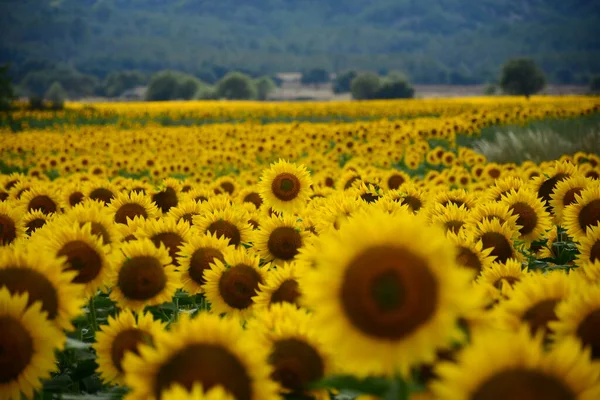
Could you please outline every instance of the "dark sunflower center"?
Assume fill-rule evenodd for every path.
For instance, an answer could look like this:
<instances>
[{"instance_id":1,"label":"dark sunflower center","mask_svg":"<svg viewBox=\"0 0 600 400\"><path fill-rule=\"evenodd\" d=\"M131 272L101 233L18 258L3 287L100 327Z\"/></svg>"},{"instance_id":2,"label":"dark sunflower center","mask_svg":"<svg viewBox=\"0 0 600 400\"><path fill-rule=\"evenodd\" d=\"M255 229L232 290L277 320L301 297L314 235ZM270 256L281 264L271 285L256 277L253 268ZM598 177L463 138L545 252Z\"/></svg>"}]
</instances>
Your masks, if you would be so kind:
<instances>
[{"instance_id":1,"label":"dark sunflower center","mask_svg":"<svg viewBox=\"0 0 600 400\"><path fill-rule=\"evenodd\" d=\"M549 203L551 199L551 196L558 182L568 178L568 175L561 173L559 173L554 176L548 179L541 185L538 191L537 197L542 199L544 202L548 211L551 212L553 211Z\"/></svg>"},{"instance_id":2,"label":"dark sunflower center","mask_svg":"<svg viewBox=\"0 0 600 400\"><path fill-rule=\"evenodd\" d=\"M193 224L193 218L195 215L199 215L200 214L193 212L195 213L187 213L183 215L180 219L186 221L191 227Z\"/></svg>"},{"instance_id":3,"label":"dark sunflower center","mask_svg":"<svg viewBox=\"0 0 600 400\"><path fill-rule=\"evenodd\" d=\"M298 251L302 245L302 238L299 232L291 227L276 227L271 233L267 245L270 252L277 258L283 260L292 260L298 253Z\"/></svg>"},{"instance_id":4,"label":"dark sunflower center","mask_svg":"<svg viewBox=\"0 0 600 400\"><path fill-rule=\"evenodd\" d=\"M122 361L126 353L130 351L137 355L139 355L138 345L143 343L148 344L152 344L152 336L141 329L133 328L119 332L113 341L111 351L111 359L114 366L119 372L123 373Z\"/></svg>"},{"instance_id":5,"label":"dark sunflower center","mask_svg":"<svg viewBox=\"0 0 600 400\"><path fill-rule=\"evenodd\" d=\"M342 302L345 313L355 327L367 334L379 338L396 340L405 337L431 318L435 312L438 296L438 284L425 261L406 249L387 246L380 246L367 249L357 256L348 265L341 290Z\"/></svg>"},{"instance_id":6,"label":"dark sunflower center","mask_svg":"<svg viewBox=\"0 0 600 400\"><path fill-rule=\"evenodd\" d=\"M526 322L529 325L531 333L534 334L540 329L551 331L548 327L548 322L557 320L558 319L555 313L555 307L559 300L557 299L548 299L540 302L529 308L522 317L522 320Z\"/></svg>"},{"instance_id":7,"label":"dark sunflower center","mask_svg":"<svg viewBox=\"0 0 600 400\"><path fill-rule=\"evenodd\" d=\"M563 198L563 204L565 207L569 205L573 204L577 201L576 200L575 196L580 194L583 189L584 188L575 188L568 190L565 194Z\"/></svg>"},{"instance_id":8,"label":"dark sunflower center","mask_svg":"<svg viewBox=\"0 0 600 400\"><path fill-rule=\"evenodd\" d=\"M165 288L167 280L164 269L160 262L155 258L150 256L138 256L125 260L118 275L118 284L122 292L127 299L138 300L146 300L151 299L160 293Z\"/></svg>"},{"instance_id":9,"label":"dark sunflower center","mask_svg":"<svg viewBox=\"0 0 600 400\"><path fill-rule=\"evenodd\" d=\"M68 199L70 206L74 206L82 202L84 198L84 197L83 193L79 192L74 192L70 194Z\"/></svg>"},{"instance_id":10,"label":"dark sunflower center","mask_svg":"<svg viewBox=\"0 0 600 400\"><path fill-rule=\"evenodd\" d=\"M6 286L12 295L17 294L28 293L28 307L37 301L41 301L42 305L42 310L48 312L48 319L53 320L56 316L58 312L58 296L55 288L45 275L33 269L27 268L9 267L0 269L0 287Z\"/></svg>"},{"instance_id":11,"label":"dark sunflower center","mask_svg":"<svg viewBox=\"0 0 600 400\"><path fill-rule=\"evenodd\" d=\"M354 183L355 182L361 178L358 176L354 176L349 179L348 180L344 186L344 190L351 188Z\"/></svg>"},{"instance_id":12,"label":"dark sunflower center","mask_svg":"<svg viewBox=\"0 0 600 400\"><path fill-rule=\"evenodd\" d=\"M513 250L511 242L503 235L497 232L485 232L481 237L484 249L492 248L491 255L496 257L496 262L504 263L513 256Z\"/></svg>"},{"instance_id":13,"label":"dark sunflower center","mask_svg":"<svg viewBox=\"0 0 600 400\"><path fill-rule=\"evenodd\" d=\"M498 289L499 291L502 287L504 281L505 282L510 286L512 287L513 285L519 281L519 279L515 277L510 276L506 276L500 278L494 282L494 287Z\"/></svg>"},{"instance_id":14,"label":"dark sunflower center","mask_svg":"<svg viewBox=\"0 0 600 400\"><path fill-rule=\"evenodd\" d=\"M221 188L226 192L231 195L234 191L235 189L234 185L230 182L222 182L220 185Z\"/></svg>"},{"instance_id":15,"label":"dark sunflower center","mask_svg":"<svg viewBox=\"0 0 600 400\"><path fill-rule=\"evenodd\" d=\"M532 232L536 227L538 222L538 218L536 213L534 209L529 205L523 202L518 202L511 206L510 209L513 215L517 215L517 224L522 226L519 231L521 235L526 235Z\"/></svg>"},{"instance_id":16,"label":"dark sunflower center","mask_svg":"<svg viewBox=\"0 0 600 400\"><path fill-rule=\"evenodd\" d=\"M40 195L33 198L28 204L28 211L38 210L45 214L55 213L58 208L56 204L49 196L44 195Z\"/></svg>"},{"instance_id":17,"label":"dark sunflower center","mask_svg":"<svg viewBox=\"0 0 600 400\"><path fill-rule=\"evenodd\" d=\"M417 212L421 209L422 204L421 200L413 196L406 196L401 200L401 204L404 205L408 206L413 212Z\"/></svg>"},{"instance_id":18,"label":"dark sunflower center","mask_svg":"<svg viewBox=\"0 0 600 400\"><path fill-rule=\"evenodd\" d=\"M250 193L244 197L243 202L248 202L254 204L257 209L262 205L262 199L258 193L254 192Z\"/></svg>"},{"instance_id":19,"label":"dark sunflower center","mask_svg":"<svg viewBox=\"0 0 600 400\"><path fill-rule=\"evenodd\" d=\"M7 245L11 243L16 237L16 227L15 223L12 218L6 215L0 214L0 245Z\"/></svg>"},{"instance_id":20,"label":"dark sunflower center","mask_svg":"<svg viewBox=\"0 0 600 400\"><path fill-rule=\"evenodd\" d=\"M116 223L127 224L127 220L128 218L132 220L136 217L140 217L147 218L148 215L145 209L142 205L134 203L128 203L121 206L117 211L115 215L114 219Z\"/></svg>"},{"instance_id":21,"label":"dark sunflower center","mask_svg":"<svg viewBox=\"0 0 600 400\"><path fill-rule=\"evenodd\" d=\"M509 370L501 371L490 377L477 388L470 398L472 400L504 400L509 399L520 400L533 399L556 400L573 400L577 397L566 384L554 377L539 371L519 368Z\"/></svg>"},{"instance_id":22,"label":"dark sunflower center","mask_svg":"<svg viewBox=\"0 0 600 400\"><path fill-rule=\"evenodd\" d=\"M444 223L444 227L447 233L449 231L454 233L458 233L458 232L464 224L464 222L463 221L451 220L452 221L447 221Z\"/></svg>"},{"instance_id":23,"label":"dark sunflower center","mask_svg":"<svg viewBox=\"0 0 600 400\"><path fill-rule=\"evenodd\" d=\"M101 201L102 203L106 204L110 203L115 196L113 192L108 189L104 188L96 188L90 193L89 198L93 200Z\"/></svg>"},{"instance_id":24,"label":"dark sunflower center","mask_svg":"<svg viewBox=\"0 0 600 400\"><path fill-rule=\"evenodd\" d=\"M278 382L285 388L295 392L303 392L307 385L320 379L324 376L324 363L318 352L310 345L302 341L295 339L284 339L274 343L273 350L269 357L268 362L273 366L274 370L271 377L274 381Z\"/></svg>"},{"instance_id":25,"label":"dark sunflower center","mask_svg":"<svg viewBox=\"0 0 600 400\"><path fill-rule=\"evenodd\" d=\"M592 358L596 360L600 359L600 309L596 309L587 315L580 324L577 330L577 335L586 346L591 346L592 352Z\"/></svg>"},{"instance_id":26,"label":"dark sunflower center","mask_svg":"<svg viewBox=\"0 0 600 400\"><path fill-rule=\"evenodd\" d=\"M29 364L34 353L34 344L30 334L24 326L17 320L10 316L2 316L0 319L0 384L5 384L14 383Z\"/></svg>"},{"instance_id":27,"label":"dark sunflower center","mask_svg":"<svg viewBox=\"0 0 600 400\"><path fill-rule=\"evenodd\" d=\"M377 201L380 197L379 195L371 193L364 193L360 195L360 198L367 203L373 203Z\"/></svg>"},{"instance_id":28,"label":"dark sunflower center","mask_svg":"<svg viewBox=\"0 0 600 400\"><path fill-rule=\"evenodd\" d=\"M589 258L591 262L600 261L600 240L596 240L596 241L590 250L590 256Z\"/></svg>"},{"instance_id":29,"label":"dark sunflower center","mask_svg":"<svg viewBox=\"0 0 600 400\"><path fill-rule=\"evenodd\" d=\"M101 238L104 245L112 243L111 242L110 235L108 231L104 225L98 222L94 221L83 221L79 223L81 227L88 223L91 225L91 233L96 236Z\"/></svg>"},{"instance_id":30,"label":"dark sunflower center","mask_svg":"<svg viewBox=\"0 0 600 400\"><path fill-rule=\"evenodd\" d=\"M594 199L589 203L581 208L578 218L579 224L584 234L588 228L595 226L600 222L600 199Z\"/></svg>"},{"instance_id":31,"label":"dark sunflower center","mask_svg":"<svg viewBox=\"0 0 600 400\"><path fill-rule=\"evenodd\" d=\"M160 398L160 393L175 383L179 384L189 390L197 383L201 384L205 391L217 386L221 386L237 400L249 400L253 398L252 385L246 369L234 355L226 349L217 345L199 343L188 345L175 354L160 367L156 376L154 391L156 398Z\"/></svg>"},{"instance_id":32,"label":"dark sunflower center","mask_svg":"<svg viewBox=\"0 0 600 400\"><path fill-rule=\"evenodd\" d=\"M388 187L393 190L398 189L405 181L404 177L400 175L392 175L392 176L388 178Z\"/></svg>"},{"instance_id":33,"label":"dark sunflower center","mask_svg":"<svg viewBox=\"0 0 600 400\"><path fill-rule=\"evenodd\" d=\"M46 224L46 220L42 218L35 218L27 223L26 226L26 232L29 236L30 235L37 229L42 227Z\"/></svg>"},{"instance_id":34,"label":"dark sunflower center","mask_svg":"<svg viewBox=\"0 0 600 400\"><path fill-rule=\"evenodd\" d=\"M176 257L179 250L179 246L183 245L183 240L179 234L172 232L165 232L154 235L151 238L152 241L157 248L159 247L161 243L165 246L168 251L174 265L179 266L179 263Z\"/></svg>"},{"instance_id":35,"label":"dark sunflower center","mask_svg":"<svg viewBox=\"0 0 600 400\"><path fill-rule=\"evenodd\" d=\"M230 222L223 220L219 220L210 224L206 231L208 232L217 236L215 237L221 237L223 236L229 239L229 244L237 246L241 243L241 235L240 231L237 226Z\"/></svg>"},{"instance_id":36,"label":"dark sunflower center","mask_svg":"<svg viewBox=\"0 0 600 400\"><path fill-rule=\"evenodd\" d=\"M277 175L273 181L271 187L273 194L279 199L283 201L288 201L292 200L297 197L300 190L300 182L298 178L294 175L290 173L282 173Z\"/></svg>"},{"instance_id":37,"label":"dark sunflower center","mask_svg":"<svg viewBox=\"0 0 600 400\"><path fill-rule=\"evenodd\" d=\"M102 267L102 258L95 249L83 241L76 240L67 243L62 247L58 253L58 256L66 256L68 265L67 270L74 270L78 273L72 282L85 284L91 281L97 277Z\"/></svg>"},{"instance_id":38,"label":"dark sunflower center","mask_svg":"<svg viewBox=\"0 0 600 400\"><path fill-rule=\"evenodd\" d=\"M162 191L157 193L152 196L152 199L161 210L165 213L169 211L172 207L176 207L178 204L178 199L177 194L173 188L168 187Z\"/></svg>"},{"instance_id":39,"label":"dark sunflower center","mask_svg":"<svg viewBox=\"0 0 600 400\"><path fill-rule=\"evenodd\" d=\"M288 279L283 282L272 294L270 302L271 304L287 302L285 303L297 304L297 301L300 295L299 286L298 282L296 280Z\"/></svg>"},{"instance_id":40,"label":"dark sunflower center","mask_svg":"<svg viewBox=\"0 0 600 400\"><path fill-rule=\"evenodd\" d=\"M232 267L223 272L222 276L219 282L219 291L221 296L226 303L233 308L242 309L248 308L252 303L252 297L256 295L259 283L262 283L262 279L257 271L251 267L246 265L241 264Z\"/></svg>"},{"instance_id":41,"label":"dark sunflower center","mask_svg":"<svg viewBox=\"0 0 600 400\"><path fill-rule=\"evenodd\" d=\"M224 257L221 251L217 249L207 247L207 248L197 248L192 255L190 262L190 266L188 271L190 276L197 284L202 285L206 283L206 281L203 275L204 271L210 269L210 264L216 259L217 259L224 263Z\"/></svg>"},{"instance_id":42,"label":"dark sunflower center","mask_svg":"<svg viewBox=\"0 0 600 400\"><path fill-rule=\"evenodd\" d=\"M458 253L456 259L458 264L471 269L475 270L478 274L481 272L482 266L481 262L476 254L470 249L466 247L458 247Z\"/></svg>"}]
</instances>

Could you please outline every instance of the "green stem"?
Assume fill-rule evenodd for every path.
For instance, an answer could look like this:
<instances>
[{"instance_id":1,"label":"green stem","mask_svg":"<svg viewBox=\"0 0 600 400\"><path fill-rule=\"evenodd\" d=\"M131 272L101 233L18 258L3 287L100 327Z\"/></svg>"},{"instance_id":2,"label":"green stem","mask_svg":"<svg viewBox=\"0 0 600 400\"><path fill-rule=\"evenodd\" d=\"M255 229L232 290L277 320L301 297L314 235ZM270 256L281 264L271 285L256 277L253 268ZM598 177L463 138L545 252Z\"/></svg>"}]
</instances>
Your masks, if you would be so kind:
<instances>
[{"instance_id":1,"label":"green stem","mask_svg":"<svg viewBox=\"0 0 600 400\"><path fill-rule=\"evenodd\" d=\"M90 322L93 333L95 333L98 329L96 310L94 300L95 296L90 299L89 305L90 317Z\"/></svg>"}]
</instances>

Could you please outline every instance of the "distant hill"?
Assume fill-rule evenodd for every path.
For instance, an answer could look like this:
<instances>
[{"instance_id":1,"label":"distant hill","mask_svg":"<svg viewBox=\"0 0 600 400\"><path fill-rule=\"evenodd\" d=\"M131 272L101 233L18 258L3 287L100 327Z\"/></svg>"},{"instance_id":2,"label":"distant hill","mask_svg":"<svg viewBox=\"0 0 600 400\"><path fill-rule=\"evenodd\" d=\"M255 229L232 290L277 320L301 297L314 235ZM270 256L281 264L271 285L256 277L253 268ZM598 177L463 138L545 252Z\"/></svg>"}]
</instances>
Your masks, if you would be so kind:
<instances>
[{"instance_id":1,"label":"distant hill","mask_svg":"<svg viewBox=\"0 0 600 400\"><path fill-rule=\"evenodd\" d=\"M257 74L304 70L320 66L332 72L353 68L381 71L402 70L414 81L424 83L471 83L489 81L497 75L499 65L510 57L522 55L533 56L550 76L551 80L563 83L583 82L591 73L600 73L600 1L517 0L178 0L0 0L0 62L11 61L18 67L30 60L47 60L67 65L85 73L103 77L112 71L135 69L148 72L169 68L193 73L208 81L234 68Z\"/></svg>"}]
</instances>

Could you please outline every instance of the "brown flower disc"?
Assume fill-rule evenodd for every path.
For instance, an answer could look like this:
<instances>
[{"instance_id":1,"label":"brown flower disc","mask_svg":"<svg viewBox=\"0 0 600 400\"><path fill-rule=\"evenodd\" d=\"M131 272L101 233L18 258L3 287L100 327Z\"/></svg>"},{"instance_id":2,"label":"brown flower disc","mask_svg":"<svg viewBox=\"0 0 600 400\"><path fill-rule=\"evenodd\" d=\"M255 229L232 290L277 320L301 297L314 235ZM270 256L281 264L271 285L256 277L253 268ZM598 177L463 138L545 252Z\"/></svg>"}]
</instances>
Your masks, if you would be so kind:
<instances>
[{"instance_id":1,"label":"brown flower disc","mask_svg":"<svg viewBox=\"0 0 600 400\"><path fill-rule=\"evenodd\" d=\"M548 211L552 212L552 208L549 203L551 199L551 196L557 184L561 181L568 178L569 176L563 173L559 173L554 176L548 179L543 183L538 190L537 197L542 199L544 202Z\"/></svg>"},{"instance_id":2,"label":"brown flower disc","mask_svg":"<svg viewBox=\"0 0 600 400\"><path fill-rule=\"evenodd\" d=\"M517 368L508 370L501 371L490 377L479 386L469 398L475 400L539 399L550 400L572 400L576 398L575 394L562 382L555 377L547 375L540 371L530 370L523 368Z\"/></svg>"},{"instance_id":3,"label":"brown flower disc","mask_svg":"<svg viewBox=\"0 0 600 400\"><path fill-rule=\"evenodd\" d=\"M373 203L377 201L381 196L371 193L364 193L360 195L360 198L367 203Z\"/></svg>"},{"instance_id":4,"label":"brown flower disc","mask_svg":"<svg viewBox=\"0 0 600 400\"><path fill-rule=\"evenodd\" d=\"M105 226L99 222L91 221L89 222L85 221L79 223L82 228L85 224L89 223L91 226L91 233L96 236L102 239L103 244L110 244L111 242L109 233Z\"/></svg>"},{"instance_id":5,"label":"brown flower disc","mask_svg":"<svg viewBox=\"0 0 600 400\"><path fill-rule=\"evenodd\" d=\"M513 249L512 244L505 236L500 233L496 232L485 232L480 238L482 241L484 249L492 248L491 256L495 256L496 257L495 261L497 262L504 263L513 256Z\"/></svg>"},{"instance_id":6,"label":"brown flower disc","mask_svg":"<svg viewBox=\"0 0 600 400\"><path fill-rule=\"evenodd\" d=\"M347 267L341 290L341 300L346 316L355 327L367 335L383 339L398 340L410 334L434 316L438 298L438 283L425 261L406 249L389 246L379 246L366 249L352 260Z\"/></svg>"},{"instance_id":7,"label":"brown flower disc","mask_svg":"<svg viewBox=\"0 0 600 400\"><path fill-rule=\"evenodd\" d=\"M405 182L405 178L401 175L397 174L399 175L393 175L389 177L387 182L389 189L393 190L397 189Z\"/></svg>"},{"instance_id":8,"label":"brown flower disc","mask_svg":"<svg viewBox=\"0 0 600 400\"><path fill-rule=\"evenodd\" d=\"M534 334L540 329L544 329L551 332L547 325L551 321L555 321L558 319L555 313L556 306L559 300L555 299L548 299L540 302L529 308L522 317L522 320L528 324L530 328L530 332Z\"/></svg>"},{"instance_id":9,"label":"brown flower disc","mask_svg":"<svg viewBox=\"0 0 600 400\"><path fill-rule=\"evenodd\" d=\"M13 219L6 215L0 214L0 245L7 245L11 243L15 240L17 232L15 223Z\"/></svg>"},{"instance_id":10,"label":"brown flower disc","mask_svg":"<svg viewBox=\"0 0 600 400\"><path fill-rule=\"evenodd\" d=\"M113 192L108 189L104 188L97 188L92 191L89 196L90 199L100 201L104 203L105 204L107 204L111 202L115 196Z\"/></svg>"},{"instance_id":11,"label":"brown flower disc","mask_svg":"<svg viewBox=\"0 0 600 400\"><path fill-rule=\"evenodd\" d=\"M220 187L226 192L230 195L235 191L235 189L234 185L230 182L225 181L220 184Z\"/></svg>"},{"instance_id":12,"label":"brown flower disc","mask_svg":"<svg viewBox=\"0 0 600 400\"><path fill-rule=\"evenodd\" d=\"M583 189L584 188L573 188L569 190L565 193L565 194L562 202L565 207L572 204L576 203L576 198L575 196L580 194Z\"/></svg>"},{"instance_id":13,"label":"brown flower disc","mask_svg":"<svg viewBox=\"0 0 600 400\"><path fill-rule=\"evenodd\" d=\"M176 233L172 232L162 232L155 235L151 237L151 240L157 248L160 247L161 242L168 251L174 265L179 266L179 263L176 257L179 250L179 246L183 245L183 238Z\"/></svg>"},{"instance_id":14,"label":"brown flower disc","mask_svg":"<svg viewBox=\"0 0 600 400\"><path fill-rule=\"evenodd\" d=\"M578 221L581 229L585 233L589 227L597 226L600 221L600 199L594 199L589 203L581 208L578 217Z\"/></svg>"},{"instance_id":15,"label":"brown flower disc","mask_svg":"<svg viewBox=\"0 0 600 400\"><path fill-rule=\"evenodd\" d=\"M448 221L444 223L444 225L445 231L448 232L449 231L454 233L458 233L461 228L464 224L464 222L462 221Z\"/></svg>"},{"instance_id":16,"label":"brown flower disc","mask_svg":"<svg viewBox=\"0 0 600 400\"><path fill-rule=\"evenodd\" d=\"M69 204L72 207L82 202L84 198L84 194L80 192L74 192L70 194L68 198Z\"/></svg>"},{"instance_id":17,"label":"brown flower disc","mask_svg":"<svg viewBox=\"0 0 600 400\"><path fill-rule=\"evenodd\" d=\"M47 215L51 213L55 213L58 208L57 204L48 196L44 195L38 195L29 201L27 209L29 211L40 210L42 213Z\"/></svg>"},{"instance_id":18,"label":"brown flower disc","mask_svg":"<svg viewBox=\"0 0 600 400\"><path fill-rule=\"evenodd\" d=\"M60 250L57 255L60 256L66 256L68 265L67 270L74 270L78 273L72 282L85 284L91 281L97 277L102 267L102 258L97 252L97 251L84 241L75 240L65 244Z\"/></svg>"},{"instance_id":19,"label":"brown flower disc","mask_svg":"<svg viewBox=\"0 0 600 400\"><path fill-rule=\"evenodd\" d=\"M147 300L152 298L159 294L166 286L166 275L163 267L159 261L155 258L150 256L136 256L125 261L120 270L118 276L118 286L126 298L132 300Z\"/></svg>"},{"instance_id":20,"label":"brown flower disc","mask_svg":"<svg viewBox=\"0 0 600 400\"><path fill-rule=\"evenodd\" d=\"M253 399L252 384L244 365L228 350L218 345L198 343L188 345L170 357L158 370L155 381L154 392L156 398L160 398L160 393L174 384L178 383L190 391L195 383L200 383L206 391L216 386L221 386L237 400L248 400Z\"/></svg>"},{"instance_id":21,"label":"brown flower disc","mask_svg":"<svg viewBox=\"0 0 600 400\"><path fill-rule=\"evenodd\" d=\"M2 316L0 319L0 385L8 384L17 380L17 379L29 364L34 354L34 344L30 334L25 327L22 326L21 322L9 316Z\"/></svg>"},{"instance_id":22,"label":"brown flower disc","mask_svg":"<svg viewBox=\"0 0 600 400\"><path fill-rule=\"evenodd\" d=\"M517 202L509 208L512 214L517 216L517 225L520 225L521 227L519 231L521 235L526 235L532 232L536 228L538 221L538 217L534 209L529 205L523 202Z\"/></svg>"},{"instance_id":23,"label":"brown flower disc","mask_svg":"<svg viewBox=\"0 0 600 400\"><path fill-rule=\"evenodd\" d=\"M114 219L116 223L127 224L127 218L132 219L132 220L136 217L140 217L147 218L148 215L145 209L142 205L134 203L128 203L121 206L117 211L115 215Z\"/></svg>"},{"instance_id":24,"label":"brown flower disc","mask_svg":"<svg viewBox=\"0 0 600 400\"><path fill-rule=\"evenodd\" d=\"M271 189L273 194L279 199L283 201L288 201L292 200L297 197L299 193L301 188L299 179L293 174L289 173L281 173L276 176L273 181L271 185Z\"/></svg>"},{"instance_id":25,"label":"brown flower disc","mask_svg":"<svg viewBox=\"0 0 600 400\"><path fill-rule=\"evenodd\" d=\"M298 339L283 339L275 342L271 353L268 359L269 364L273 366L274 370L271 375L272 380L280 383L283 387L294 392L301 392L311 383L320 380L324 375L324 363L318 352L310 345Z\"/></svg>"},{"instance_id":26,"label":"brown flower disc","mask_svg":"<svg viewBox=\"0 0 600 400\"><path fill-rule=\"evenodd\" d=\"M406 196L401 200L401 204L404 205L408 206L413 212L418 212L422 206L422 204L421 200L413 196Z\"/></svg>"},{"instance_id":27,"label":"brown flower disc","mask_svg":"<svg viewBox=\"0 0 600 400\"><path fill-rule=\"evenodd\" d=\"M140 329L132 328L119 332L112 342L111 353L111 359L114 366L121 374L123 371L122 362L126 352L132 352L137 355L140 355L138 347L139 344L152 344L152 337L146 332Z\"/></svg>"},{"instance_id":28,"label":"brown flower disc","mask_svg":"<svg viewBox=\"0 0 600 400\"><path fill-rule=\"evenodd\" d=\"M600 240L596 240L596 241L590 250L590 255L589 259L591 262L600 261Z\"/></svg>"},{"instance_id":29,"label":"brown flower disc","mask_svg":"<svg viewBox=\"0 0 600 400\"><path fill-rule=\"evenodd\" d=\"M270 304L280 303L284 303L284 302L298 305L298 300L300 296L299 283L295 280L290 279L286 280L272 293L271 297Z\"/></svg>"},{"instance_id":30,"label":"brown flower disc","mask_svg":"<svg viewBox=\"0 0 600 400\"><path fill-rule=\"evenodd\" d=\"M58 296L56 290L51 282L41 273L33 269L27 268L9 267L0 269L0 287L6 287L12 295L17 294L28 293L28 301L27 305L30 306L40 300L42 304L42 310L48 313L47 319L52 320L58 315Z\"/></svg>"},{"instance_id":31,"label":"brown flower disc","mask_svg":"<svg viewBox=\"0 0 600 400\"><path fill-rule=\"evenodd\" d=\"M220 250L208 247L196 249L192 255L188 272L192 280L194 280L197 284L202 285L206 283L206 281L203 275L204 271L211 268L210 264L216 259L217 259L224 263L224 258L223 254Z\"/></svg>"},{"instance_id":32,"label":"brown flower disc","mask_svg":"<svg viewBox=\"0 0 600 400\"><path fill-rule=\"evenodd\" d=\"M246 265L241 264L232 267L224 271L219 282L219 292L226 304L233 308L242 309L246 309L253 303L252 298L256 293L259 287L259 283L263 283L261 277L257 271L251 267Z\"/></svg>"},{"instance_id":33,"label":"brown flower disc","mask_svg":"<svg viewBox=\"0 0 600 400\"><path fill-rule=\"evenodd\" d=\"M163 191L156 193L152 196L152 201L164 212L162 213L167 213L172 207L176 207L178 204L178 199L177 194L173 188L167 186Z\"/></svg>"},{"instance_id":34,"label":"brown flower disc","mask_svg":"<svg viewBox=\"0 0 600 400\"><path fill-rule=\"evenodd\" d=\"M258 210L262 204L262 199L258 193L253 192L251 193L250 193L244 197L243 202L248 202L254 204L254 205Z\"/></svg>"},{"instance_id":35,"label":"brown flower disc","mask_svg":"<svg viewBox=\"0 0 600 400\"><path fill-rule=\"evenodd\" d=\"M233 223L223 220L217 220L209 225L206 231L217 236L218 238L223 236L228 239L230 245L238 246L241 242L241 235L240 231Z\"/></svg>"},{"instance_id":36,"label":"brown flower disc","mask_svg":"<svg viewBox=\"0 0 600 400\"><path fill-rule=\"evenodd\" d=\"M481 271L483 266L478 256L469 248L460 246L457 253L456 260L459 265L469 268L476 271L478 275Z\"/></svg>"},{"instance_id":37,"label":"brown flower disc","mask_svg":"<svg viewBox=\"0 0 600 400\"><path fill-rule=\"evenodd\" d=\"M277 259L286 260L292 260L297 254L302 245L302 238L299 232L291 227L276 227L271 233L268 240L267 246L271 254L273 254Z\"/></svg>"},{"instance_id":38,"label":"brown flower disc","mask_svg":"<svg viewBox=\"0 0 600 400\"><path fill-rule=\"evenodd\" d=\"M592 351L592 357L595 361L600 359L600 309L596 309L587 315L579 325L576 333L585 346L590 346Z\"/></svg>"},{"instance_id":39,"label":"brown flower disc","mask_svg":"<svg viewBox=\"0 0 600 400\"><path fill-rule=\"evenodd\" d=\"M36 218L26 223L26 233L27 235L31 235L35 230L42 227L46 224L46 220L42 218Z\"/></svg>"}]
</instances>

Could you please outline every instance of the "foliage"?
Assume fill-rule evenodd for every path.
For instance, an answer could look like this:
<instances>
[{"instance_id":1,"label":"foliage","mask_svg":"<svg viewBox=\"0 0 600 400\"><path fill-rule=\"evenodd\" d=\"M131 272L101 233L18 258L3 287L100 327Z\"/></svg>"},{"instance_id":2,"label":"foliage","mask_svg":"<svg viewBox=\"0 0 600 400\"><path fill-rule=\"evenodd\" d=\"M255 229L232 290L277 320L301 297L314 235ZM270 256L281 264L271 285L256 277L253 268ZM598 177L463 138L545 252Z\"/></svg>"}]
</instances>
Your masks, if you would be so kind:
<instances>
[{"instance_id":1,"label":"foliage","mask_svg":"<svg viewBox=\"0 0 600 400\"><path fill-rule=\"evenodd\" d=\"M505 93L513 95L524 95L528 97L533 94L537 93L543 89L545 85L545 76L542 70L537 66L532 59L518 58L512 59L506 62L503 67L500 79L500 85Z\"/></svg>"},{"instance_id":2,"label":"foliage","mask_svg":"<svg viewBox=\"0 0 600 400\"><path fill-rule=\"evenodd\" d=\"M203 85L202 81L191 75L175 71L166 70L158 73L151 77L146 95L146 100L153 101L169 100L182 99L186 100L193 99L198 92L202 89Z\"/></svg>"},{"instance_id":3,"label":"foliage","mask_svg":"<svg viewBox=\"0 0 600 400\"><path fill-rule=\"evenodd\" d=\"M104 92L107 97L115 97L120 95L126 90L134 88L143 84L146 82L145 76L141 73L137 71L120 71L111 73L106 79L104 83Z\"/></svg>"},{"instance_id":4,"label":"foliage","mask_svg":"<svg viewBox=\"0 0 600 400\"><path fill-rule=\"evenodd\" d=\"M329 79L329 74L326 69L320 68L315 68L307 71L303 73L301 79L301 83L306 85L315 84L320 84L329 82L330 78Z\"/></svg>"},{"instance_id":5,"label":"foliage","mask_svg":"<svg viewBox=\"0 0 600 400\"><path fill-rule=\"evenodd\" d=\"M67 98L67 94L65 90L59 82L54 82L45 94L44 98L49 102L52 109L61 109L64 107L64 103Z\"/></svg>"},{"instance_id":6,"label":"foliage","mask_svg":"<svg viewBox=\"0 0 600 400\"><path fill-rule=\"evenodd\" d=\"M486 95L491 96L489 95L494 95L498 93L498 87L496 84L492 83L491 83L487 85L486 85L483 92Z\"/></svg>"},{"instance_id":7,"label":"foliage","mask_svg":"<svg viewBox=\"0 0 600 400\"><path fill-rule=\"evenodd\" d=\"M352 81L351 86L351 90L353 98L358 100L379 99L395 99L410 98L414 97L414 90L401 73L392 73L382 79L374 73L370 72L364 72L358 74Z\"/></svg>"},{"instance_id":8,"label":"foliage","mask_svg":"<svg viewBox=\"0 0 600 400\"><path fill-rule=\"evenodd\" d=\"M333 82L333 92L337 94L343 93L347 93L351 91L351 83L353 79L357 76L357 72L353 70L350 70L339 73L336 77Z\"/></svg>"},{"instance_id":9,"label":"foliage","mask_svg":"<svg viewBox=\"0 0 600 400\"><path fill-rule=\"evenodd\" d=\"M382 83L376 93L374 98L379 99L395 99L414 98L414 88L404 79L398 76L394 77L389 77L389 76L382 80Z\"/></svg>"},{"instance_id":10,"label":"foliage","mask_svg":"<svg viewBox=\"0 0 600 400\"><path fill-rule=\"evenodd\" d=\"M54 68L41 70L33 70L24 77L20 85L28 94L33 95L43 96L53 82L59 82L70 96L74 98L89 96L94 94L99 85L98 79L92 76L83 74L71 68L63 67L52 67Z\"/></svg>"},{"instance_id":11,"label":"foliage","mask_svg":"<svg viewBox=\"0 0 600 400\"><path fill-rule=\"evenodd\" d=\"M595 94L600 94L600 75L594 75L590 80L589 87L590 93Z\"/></svg>"},{"instance_id":12,"label":"foliage","mask_svg":"<svg viewBox=\"0 0 600 400\"><path fill-rule=\"evenodd\" d=\"M378 75L372 72L360 72L351 82L351 89L352 97L358 100L373 99L375 96L381 85L380 78Z\"/></svg>"},{"instance_id":13,"label":"foliage","mask_svg":"<svg viewBox=\"0 0 600 400\"><path fill-rule=\"evenodd\" d=\"M262 76L254 81L255 88L256 86L257 98L259 100L267 100L268 96L276 87L275 83L271 78L267 76Z\"/></svg>"},{"instance_id":14,"label":"foliage","mask_svg":"<svg viewBox=\"0 0 600 400\"><path fill-rule=\"evenodd\" d=\"M10 78L8 74L9 66L8 64L0 66L0 110L9 108L11 103L15 97L14 89Z\"/></svg>"},{"instance_id":15,"label":"foliage","mask_svg":"<svg viewBox=\"0 0 600 400\"><path fill-rule=\"evenodd\" d=\"M257 91L251 78L245 74L238 72L231 72L224 77L217 83L216 90L218 97L233 100L248 100L256 98L257 94Z\"/></svg>"}]
</instances>

